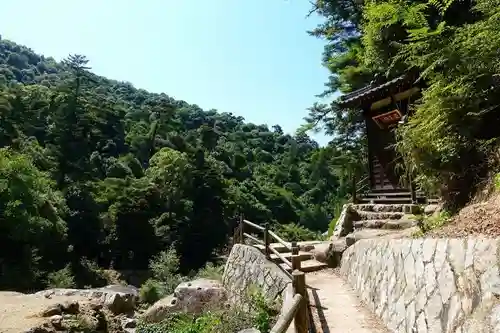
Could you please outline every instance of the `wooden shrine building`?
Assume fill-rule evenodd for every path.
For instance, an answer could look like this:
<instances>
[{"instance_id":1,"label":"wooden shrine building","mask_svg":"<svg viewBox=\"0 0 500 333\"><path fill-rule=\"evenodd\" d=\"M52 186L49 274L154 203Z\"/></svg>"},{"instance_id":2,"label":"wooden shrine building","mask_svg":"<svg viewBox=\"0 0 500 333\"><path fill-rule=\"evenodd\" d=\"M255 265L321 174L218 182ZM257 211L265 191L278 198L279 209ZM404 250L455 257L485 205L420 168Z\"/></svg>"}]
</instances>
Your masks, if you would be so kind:
<instances>
[{"instance_id":1,"label":"wooden shrine building","mask_svg":"<svg viewBox=\"0 0 500 333\"><path fill-rule=\"evenodd\" d=\"M368 86L348 94L341 96L337 102L340 107L360 110L365 121L368 146L368 171L369 191L358 201L365 202L396 203L408 203L425 200L421 195L419 199L413 188L411 179L407 179L406 173L397 165L398 159L394 146L396 142L394 130L399 124L404 122L410 114L408 106L413 101L418 98L421 88L416 82L419 73L409 72L401 76L386 82L378 82L374 81Z\"/></svg>"}]
</instances>

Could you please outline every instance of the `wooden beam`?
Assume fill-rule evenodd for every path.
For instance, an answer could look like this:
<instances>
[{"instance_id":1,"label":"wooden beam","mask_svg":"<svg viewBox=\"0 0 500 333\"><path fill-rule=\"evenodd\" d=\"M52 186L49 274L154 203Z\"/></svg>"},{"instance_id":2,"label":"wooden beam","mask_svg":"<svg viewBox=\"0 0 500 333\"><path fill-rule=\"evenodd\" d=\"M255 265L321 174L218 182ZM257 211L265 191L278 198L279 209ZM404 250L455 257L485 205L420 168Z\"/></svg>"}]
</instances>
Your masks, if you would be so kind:
<instances>
[{"instance_id":1,"label":"wooden beam","mask_svg":"<svg viewBox=\"0 0 500 333\"><path fill-rule=\"evenodd\" d=\"M267 233L272 236L276 241L280 243L287 248L287 249L291 251L292 249L292 248L289 244L276 234L274 232L270 231Z\"/></svg>"},{"instance_id":2,"label":"wooden beam","mask_svg":"<svg viewBox=\"0 0 500 333\"><path fill-rule=\"evenodd\" d=\"M263 229L265 228L261 226L247 220L243 220L244 223L248 225L261 231L265 230Z\"/></svg>"},{"instance_id":3,"label":"wooden beam","mask_svg":"<svg viewBox=\"0 0 500 333\"><path fill-rule=\"evenodd\" d=\"M297 312L300 307L303 300L302 296L299 294L295 294L293 298L289 309L279 317L276 323L271 330L270 333L285 333L289 327Z\"/></svg>"}]
</instances>

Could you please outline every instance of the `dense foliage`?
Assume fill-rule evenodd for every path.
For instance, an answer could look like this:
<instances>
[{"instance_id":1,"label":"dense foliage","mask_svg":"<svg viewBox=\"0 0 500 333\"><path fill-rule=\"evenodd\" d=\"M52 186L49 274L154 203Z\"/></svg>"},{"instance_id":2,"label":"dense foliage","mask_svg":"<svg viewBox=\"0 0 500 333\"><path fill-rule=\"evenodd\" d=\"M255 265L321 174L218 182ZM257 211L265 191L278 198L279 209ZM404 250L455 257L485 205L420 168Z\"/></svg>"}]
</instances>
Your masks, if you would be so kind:
<instances>
[{"instance_id":1,"label":"dense foliage","mask_svg":"<svg viewBox=\"0 0 500 333\"><path fill-rule=\"evenodd\" d=\"M255 223L287 224L279 231L312 235L302 228L294 229L292 223L317 232L325 232L335 213L335 203L349 192L349 182L345 182L342 152L333 147L321 148L305 134L288 135L278 126L255 125L229 113L220 113L173 99L165 94L153 94L124 83L93 75L84 56L74 55L60 63L7 40L0 40L0 229L0 288L28 289L42 287L49 281L64 280L66 284L85 285L87 268L95 266L120 270L147 270L149 262L161 252L174 247L179 257L181 274L203 266L212 254L226 245L240 213ZM77 279L67 278L69 266Z\"/></svg>"},{"instance_id":2,"label":"dense foliage","mask_svg":"<svg viewBox=\"0 0 500 333\"><path fill-rule=\"evenodd\" d=\"M497 146L499 119L500 88L498 77L500 70L499 54L500 50L500 2L496 0L374 0L363 1L329 0L315 0L313 10L326 19L311 34L325 39L327 43L324 54L324 62L331 72L325 95L338 91L348 92L369 84L374 78L394 78L409 69L417 69L426 85L420 101L413 105L414 115L407 125L398 127L399 142L397 147L410 171L415 173L419 184L422 188L430 190L440 189L450 203L463 204L489 166L487 162L493 147ZM327 130L336 134L336 142L354 155L359 154L363 133L359 110L345 110L334 103L330 105L316 105L312 107L308 121L312 126L324 120Z\"/></svg>"}]
</instances>

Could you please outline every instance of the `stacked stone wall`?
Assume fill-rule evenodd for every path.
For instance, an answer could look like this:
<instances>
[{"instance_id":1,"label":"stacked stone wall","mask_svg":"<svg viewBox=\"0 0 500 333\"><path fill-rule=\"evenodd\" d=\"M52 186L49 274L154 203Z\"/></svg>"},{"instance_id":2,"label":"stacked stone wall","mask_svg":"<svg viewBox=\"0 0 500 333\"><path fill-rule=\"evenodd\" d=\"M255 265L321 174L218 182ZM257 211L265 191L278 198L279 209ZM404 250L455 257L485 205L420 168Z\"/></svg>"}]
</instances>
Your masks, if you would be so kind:
<instances>
[{"instance_id":1,"label":"stacked stone wall","mask_svg":"<svg viewBox=\"0 0 500 333\"><path fill-rule=\"evenodd\" d=\"M356 290L362 299L375 314L379 316L392 332L428 333L473 333L500 332L499 271L499 240L470 237L469 239L411 239L389 240L363 240L358 242L344 252L341 264L341 272Z\"/></svg>"},{"instance_id":2,"label":"stacked stone wall","mask_svg":"<svg viewBox=\"0 0 500 333\"><path fill-rule=\"evenodd\" d=\"M238 302L248 295L248 293L253 287L257 287L263 292L265 297L269 300L273 300L280 296L287 286L291 281L290 277L275 264L267 260L265 256L257 249L251 246L239 244L235 244L232 249L226 264L223 276L223 284L228 292L230 300Z\"/></svg>"}]
</instances>

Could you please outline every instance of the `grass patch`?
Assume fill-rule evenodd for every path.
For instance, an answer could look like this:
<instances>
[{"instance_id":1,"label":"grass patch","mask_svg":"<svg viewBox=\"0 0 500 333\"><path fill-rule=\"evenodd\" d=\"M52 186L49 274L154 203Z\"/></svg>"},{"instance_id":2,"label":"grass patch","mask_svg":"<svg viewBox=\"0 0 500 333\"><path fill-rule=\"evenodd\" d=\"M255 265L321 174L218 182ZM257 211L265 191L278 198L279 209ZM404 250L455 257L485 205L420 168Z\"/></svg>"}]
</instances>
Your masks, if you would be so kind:
<instances>
[{"instance_id":1,"label":"grass patch","mask_svg":"<svg viewBox=\"0 0 500 333\"><path fill-rule=\"evenodd\" d=\"M412 235L414 238L418 238L422 237L427 233L431 231L439 228L443 226L448 223L451 217L450 213L446 211L442 211L438 214L425 217L421 215L415 215L419 221L418 225L420 229Z\"/></svg>"},{"instance_id":2,"label":"grass patch","mask_svg":"<svg viewBox=\"0 0 500 333\"><path fill-rule=\"evenodd\" d=\"M205 267L201 269L196 273L195 278L203 278L213 280L222 281L222 278L224 270L224 265L216 265L210 262L205 265Z\"/></svg>"}]
</instances>

